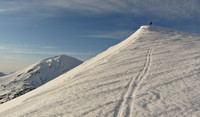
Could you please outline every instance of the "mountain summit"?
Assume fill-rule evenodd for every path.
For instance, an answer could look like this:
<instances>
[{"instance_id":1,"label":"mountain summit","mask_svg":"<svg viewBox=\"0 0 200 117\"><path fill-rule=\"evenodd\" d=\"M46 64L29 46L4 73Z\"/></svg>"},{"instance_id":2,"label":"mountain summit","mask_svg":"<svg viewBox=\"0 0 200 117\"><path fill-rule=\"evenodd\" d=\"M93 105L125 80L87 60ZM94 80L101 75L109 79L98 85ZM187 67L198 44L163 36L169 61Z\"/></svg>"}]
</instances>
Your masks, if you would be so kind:
<instances>
[{"instance_id":1,"label":"mountain summit","mask_svg":"<svg viewBox=\"0 0 200 117\"><path fill-rule=\"evenodd\" d=\"M26 68L6 76L2 77L0 77L0 103L3 103L7 101L17 97L26 93L42 85L51 80L68 71L82 63L82 62L74 58L68 56L62 55L61 56L57 56L46 59L40 62L30 66Z\"/></svg>"},{"instance_id":2,"label":"mountain summit","mask_svg":"<svg viewBox=\"0 0 200 117\"><path fill-rule=\"evenodd\" d=\"M0 105L0 116L29 116L33 117L44 116L51 116L80 117L84 116L91 117L146 117L163 116L167 117L180 116L200 116L200 97L199 99L200 91L200 35L183 32L171 29L153 26L143 26L125 40L103 52L66 73L34 90L20 97Z\"/></svg>"}]
</instances>

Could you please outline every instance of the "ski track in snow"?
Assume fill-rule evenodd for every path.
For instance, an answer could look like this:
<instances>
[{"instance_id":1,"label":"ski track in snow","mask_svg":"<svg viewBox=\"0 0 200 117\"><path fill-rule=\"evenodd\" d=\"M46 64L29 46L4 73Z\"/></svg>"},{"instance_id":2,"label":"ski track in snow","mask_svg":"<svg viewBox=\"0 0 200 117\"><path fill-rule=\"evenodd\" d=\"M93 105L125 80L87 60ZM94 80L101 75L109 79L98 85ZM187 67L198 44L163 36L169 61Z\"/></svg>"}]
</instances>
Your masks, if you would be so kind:
<instances>
[{"instance_id":1,"label":"ski track in snow","mask_svg":"<svg viewBox=\"0 0 200 117\"><path fill-rule=\"evenodd\" d=\"M200 35L177 31L160 27L156 27L142 26L141 28L128 38L122 42L91 59L85 62L79 66L38 88L26 94L15 99L0 105L0 117L73 117L162 117L200 117L200 47Z\"/></svg>"},{"instance_id":2,"label":"ski track in snow","mask_svg":"<svg viewBox=\"0 0 200 117\"><path fill-rule=\"evenodd\" d=\"M121 117L133 117L132 112L133 107L134 103L134 100L136 95L137 89L140 84L144 78L145 78L148 73L149 68L150 69L152 58L154 48L155 49L162 43L161 39L154 47L149 49L146 56L146 60L143 68L142 68L137 76L133 78L132 79L128 84L128 89L125 94L120 101L118 105L119 110L117 112L114 116Z\"/></svg>"}]
</instances>

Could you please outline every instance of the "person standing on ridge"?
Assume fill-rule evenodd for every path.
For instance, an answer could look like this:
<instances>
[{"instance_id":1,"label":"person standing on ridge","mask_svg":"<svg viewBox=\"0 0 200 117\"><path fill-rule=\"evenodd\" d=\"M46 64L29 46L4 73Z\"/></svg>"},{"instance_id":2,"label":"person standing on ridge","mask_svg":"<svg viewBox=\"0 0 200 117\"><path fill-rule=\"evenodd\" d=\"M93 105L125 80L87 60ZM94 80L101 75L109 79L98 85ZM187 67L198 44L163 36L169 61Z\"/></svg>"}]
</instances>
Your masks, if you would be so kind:
<instances>
[{"instance_id":1,"label":"person standing on ridge","mask_svg":"<svg viewBox=\"0 0 200 117\"><path fill-rule=\"evenodd\" d=\"M150 27L152 25L152 21L150 21L149 25L150 23Z\"/></svg>"}]
</instances>

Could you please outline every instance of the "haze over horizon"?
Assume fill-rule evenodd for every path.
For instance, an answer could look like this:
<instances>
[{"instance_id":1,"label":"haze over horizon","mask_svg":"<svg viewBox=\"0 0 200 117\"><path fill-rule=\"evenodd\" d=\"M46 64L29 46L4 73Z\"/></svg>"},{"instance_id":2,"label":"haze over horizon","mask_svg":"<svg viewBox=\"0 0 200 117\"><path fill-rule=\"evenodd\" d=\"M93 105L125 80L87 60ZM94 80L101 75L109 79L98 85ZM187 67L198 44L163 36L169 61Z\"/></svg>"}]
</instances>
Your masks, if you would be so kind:
<instances>
[{"instance_id":1,"label":"haze over horizon","mask_svg":"<svg viewBox=\"0 0 200 117\"><path fill-rule=\"evenodd\" d=\"M48 57L59 55L68 55L82 60L86 60L107 49L107 48L120 42L136 31L141 25L148 25L149 21L153 21L153 25L171 28L194 33L200 33L200 0L194 0L189 1L185 0L170 0L164 1L150 0L152 1L144 0L128 0L124 1L116 0L92 0L94 1L86 0L78 1L80 0L44 0L46 1L32 0L27 1L25 0L2 0L0 4L0 56L0 72L9 73L30 65Z\"/></svg>"}]
</instances>

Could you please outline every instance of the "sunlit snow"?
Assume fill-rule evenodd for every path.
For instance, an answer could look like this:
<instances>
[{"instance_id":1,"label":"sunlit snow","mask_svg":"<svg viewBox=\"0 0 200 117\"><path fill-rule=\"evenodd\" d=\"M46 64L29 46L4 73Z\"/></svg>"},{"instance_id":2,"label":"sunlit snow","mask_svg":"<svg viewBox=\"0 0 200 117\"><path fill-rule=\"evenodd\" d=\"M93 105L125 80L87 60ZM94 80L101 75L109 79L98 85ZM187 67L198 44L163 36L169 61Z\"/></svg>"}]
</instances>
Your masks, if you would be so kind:
<instances>
[{"instance_id":1,"label":"sunlit snow","mask_svg":"<svg viewBox=\"0 0 200 117\"><path fill-rule=\"evenodd\" d=\"M172 117L176 116L183 117L200 116L200 38L200 34L193 34L165 28L153 26L143 26L128 38L119 44L112 47L100 54L66 73L38 88L26 94L15 99L0 105L0 116L21 116L40 117L44 116L85 117L156 117L160 116L167 117Z\"/></svg>"},{"instance_id":2,"label":"sunlit snow","mask_svg":"<svg viewBox=\"0 0 200 117\"><path fill-rule=\"evenodd\" d=\"M10 100L15 98L28 92L42 85L51 80L68 71L82 63L82 62L74 58L68 56L62 55L60 56L52 57L44 60L40 62L30 66L26 68L6 76L2 77L0 77L0 103L3 103Z\"/></svg>"}]
</instances>

